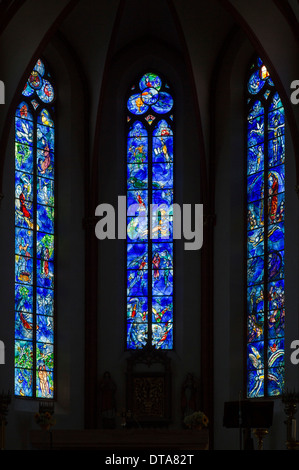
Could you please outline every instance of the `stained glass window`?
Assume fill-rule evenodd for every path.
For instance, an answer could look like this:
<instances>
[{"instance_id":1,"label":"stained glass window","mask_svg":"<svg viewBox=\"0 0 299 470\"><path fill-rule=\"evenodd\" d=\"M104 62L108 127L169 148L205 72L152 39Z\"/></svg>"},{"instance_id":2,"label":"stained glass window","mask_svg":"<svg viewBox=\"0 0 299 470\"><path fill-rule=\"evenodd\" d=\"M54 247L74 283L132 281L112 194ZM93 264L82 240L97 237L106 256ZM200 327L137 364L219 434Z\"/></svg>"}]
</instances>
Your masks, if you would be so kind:
<instances>
[{"instance_id":1,"label":"stained glass window","mask_svg":"<svg viewBox=\"0 0 299 470\"><path fill-rule=\"evenodd\" d=\"M172 228L174 187L173 182L173 141L174 137L173 126L173 110L174 102L168 84L156 73L146 73L132 86L127 102L127 211L127 311L126 316L127 336L126 345L128 349L139 349L149 345L155 348L173 349L173 291L174 287L173 276L173 232Z\"/></svg>"},{"instance_id":2,"label":"stained glass window","mask_svg":"<svg viewBox=\"0 0 299 470\"><path fill-rule=\"evenodd\" d=\"M54 155L55 139L54 110L53 106L55 95L52 80L43 61L38 59L25 85L15 116L15 395L20 397L53 398L54 394L54 233L55 229L54 214Z\"/></svg>"},{"instance_id":3,"label":"stained glass window","mask_svg":"<svg viewBox=\"0 0 299 470\"><path fill-rule=\"evenodd\" d=\"M285 318L284 249L285 171L285 117L284 108L265 64L258 58L251 68L247 85L247 258L247 397L265 397L280 395L284 389L284 322Z\"/></svg>"}]
</instances>

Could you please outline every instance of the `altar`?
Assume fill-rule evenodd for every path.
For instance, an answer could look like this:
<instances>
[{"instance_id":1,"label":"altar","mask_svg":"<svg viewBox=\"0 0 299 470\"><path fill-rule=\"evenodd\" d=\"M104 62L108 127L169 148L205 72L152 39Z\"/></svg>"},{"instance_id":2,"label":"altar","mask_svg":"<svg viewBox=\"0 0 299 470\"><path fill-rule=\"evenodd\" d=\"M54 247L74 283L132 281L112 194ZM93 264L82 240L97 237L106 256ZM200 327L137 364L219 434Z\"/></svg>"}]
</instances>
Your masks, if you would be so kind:
<instances>
[{"instance_id":1,"label":"altar","mask_svg":"<svg viewBox=\"0 0 299 470\"><path fill-rule=\"evenodd\" d=\"M209 446L209 438L208 429L194 430L139 429L101 430L103 429L73 430L53 429L52 431L38 430L32 430L30 434L30 443L32 450L90 450L125 451L129 450L140 451L168 450L169 451L189 451L208 450Z\"/></svg>"}]
</instances>

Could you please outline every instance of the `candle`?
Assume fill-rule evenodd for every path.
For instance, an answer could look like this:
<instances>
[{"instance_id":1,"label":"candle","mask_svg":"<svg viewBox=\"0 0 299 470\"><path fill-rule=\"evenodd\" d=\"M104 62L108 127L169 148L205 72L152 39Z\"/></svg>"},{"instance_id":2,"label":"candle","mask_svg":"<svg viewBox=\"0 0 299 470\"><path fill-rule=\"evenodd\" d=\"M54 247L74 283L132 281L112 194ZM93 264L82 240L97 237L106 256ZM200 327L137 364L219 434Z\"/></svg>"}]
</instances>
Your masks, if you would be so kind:
<instances>
[{"instance_id":1,"label":"candle","mask_svg":"<svg viewBox=\"0 0 299 470\"><path fill-rule=\"evenodd\" d=\"M296 419L292 419L291 434L291 436L292 440L296 441Z\"/></svg>"}]
</instances>

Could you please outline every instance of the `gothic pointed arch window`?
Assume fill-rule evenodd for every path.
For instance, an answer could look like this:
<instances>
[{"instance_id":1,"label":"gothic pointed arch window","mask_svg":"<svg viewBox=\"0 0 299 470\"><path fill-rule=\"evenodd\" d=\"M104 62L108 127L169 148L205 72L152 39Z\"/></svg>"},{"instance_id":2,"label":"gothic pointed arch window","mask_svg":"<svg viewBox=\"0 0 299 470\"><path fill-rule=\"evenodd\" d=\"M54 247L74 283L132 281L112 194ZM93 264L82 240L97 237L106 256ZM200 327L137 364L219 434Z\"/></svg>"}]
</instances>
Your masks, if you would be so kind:
<instances>
[{"instance_id":1,"label":"gothic pointed arch window","mask_svg":"<svg viewBox=\"0 0 299 470\"><path fill-rule=\"evenodd\" d=\"M141 75L130 90L127 100L127 177L127 253L126 344L126 349L140 349L148 345L154 348L165 349L173 349L173 275L173 207L174 187L173 183L174 165L173 95L166 81L158 74L151 72Z\"/></svg>"},{"instance_id":2,"label":"gothic pointed arch window","mask_svg":"<svg viewBox=\"0 0 299 470\"><path fill-rule=\"evenodd\" d=\"M15 115L15 381L14 394L18 397L24 397L50 399L54 398L54 269L55 251L54 247L55 229L54 153L55 149L55 122L54 109L55 93L52 78L44 61L38 59L22 91Z\"/></svg>"},{"instance_id":3,"label":"gothic pointed arch window","mask_svg":"<svg viewBox=\"0 0 299 470\"><path fill-rule=\"evenodd\" d=\"M284 273L285 230L284 221L285 199L285 114L283 105L265 64L258 57L250 68L247 85L247 397L270 397L282 394L284 389L284 331L285 309L284 300L285 296Z\"/></svg>"}]
</instances>

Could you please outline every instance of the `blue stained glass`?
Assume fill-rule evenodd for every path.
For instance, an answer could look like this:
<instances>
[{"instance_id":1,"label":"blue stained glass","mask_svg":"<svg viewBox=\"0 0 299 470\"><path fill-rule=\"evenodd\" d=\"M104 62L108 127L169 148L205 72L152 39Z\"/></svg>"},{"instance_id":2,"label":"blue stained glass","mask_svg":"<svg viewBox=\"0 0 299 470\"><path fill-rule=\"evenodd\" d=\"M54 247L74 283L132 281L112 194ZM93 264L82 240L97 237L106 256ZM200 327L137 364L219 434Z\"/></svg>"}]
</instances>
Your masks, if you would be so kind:
<instances>
[{"instance_id":1,"label":"blue stained glass","mask_svg":"<svg viewBox=\"0 0 299 470\"><path fill-rule=\"evenodd\" d=\"M257 284L264 280L264 261L263 257L253 257L255 258L250 258L247 262L247 277L248 285Z\"/></svg>"},{"instance_id":2,"label":"blue stained glass","mask_svg":"<svg viewBox=\"0 0 299 470\"><path fill-rule=\"evenodd\" d=\"M37 258L44 259L46 259L52 261L54 260L54 235L38 232L37 235L37 241L36 252Z\"/></svg>"},{"instance_id":3,"label":"blue stained glass","mask_svg":"<svg viewBox=\"0 0 299 470\"><path fill-rule=\"evenodd\" d=\"M284 364L285 366L284 357L284 348L285 348L283 339L279 340L269 340L268 357L268 366L269 364L268 373L268 394L271 396L276 396L281 394L284 390Z\"/></svg>"},{"instance_id":4,"label":"blue stained glass","mask_svg":"<svg viewBox=\"0 0 299 470\"><path fill-rule=\"evenodd\" d=\"M54 89L50 82L49 81L44 79L41 87L37 90L37 94L41 100L45 103L49 103L53 101L54 97Z\"/></svg>"},{"instance_id":5,"label":"blue stained glass","mask_svg":"<svg viewBox=\"0 0 299 470\"><path fill-rule=\"evenodd\" d=\"M173 136L173 132L170 126L166 120L162 118L156 126L153 132L153 136L156 137L166 138L172 136Z\"/></svg>"},{"instance_id":6,"label":"blue stained glass","mask_svg":"<svg viewBox=\"0 0 299 470\"><path fill-rule=\"evenodd\" d=\"M22 92L23 95L27 97L28 97L34 94L35 92L35 90L31 87L29 83L27 82Z\"/></svg>"},{"instance_id":7,"label":"blue stained glass","mask_svg":"<svg viewBox=\"0 0 299 470\"><path fill-rule=\"evenodd\" d=\"M255 201L262 199L264 194L264 176L263 172L260 172L260 173L249 176L247 180L247 184L248 200L249 203Z\"/></svg>"},{"instance_id":8,"label":"blue stained glass","mask_svg":"<svg viewBox=\"0 0 299 470\"><path fill-rule=\"evenodd\" d=\"M269 167L271 167L280 163L284 163L285 159L285 135L280 135L279 138L270 140L268 146L268 155Z\"/></svg>"},{"instance_id":9,"label":"blue stained glass","mask_svg":"<svg viewBox=\"0 0 299 470\"><path fill-rule=\"evenodd\" d=\"M160 189L165 188L173 188L173 164L170 164L160 163L158 164L153 164L152 167L152 180L153 188L156 188Z\"/></svg>"},{"instance_id":10,"label":"blue stained glass","mask_svg":"<svg viewBox=\"0 0 299 470\"><path fill-rule=\"evenodd\" d=\"M140 215L141 216L146 216L148 211L148 191L146 190L141 190L139 191L128 191L127 194L127 215L130 216Z\"/></svg>"},{"instance_id":11,"label":"blue stained glass","mask_svg":"<svg viewBox=\"0 0 299 470\"><path fill-rule=\"evenodd\" d=\"M268 247L270 251L282 251L284 248L284 224L277 224L273 225L270 225L268 229Z\"/></svg>"},{"instance_id":12,"label":"blue stained glass","mask_svg":"<svg viewBox=\"0 0 299 470\"><path fill-rule=\"evenodd\" d=\"M259 398L264 396L264 371L262 370L256 370L250 371L249 369L247 379L248 379L247 384L247 396L250 398Z\"/></svg>"},{"instance_id":13,"label":"blue stained glass","mask_svg":"<svg viewBox=\"0 0 299 470\"><path fill-rule=\"evenodd\" d=\"M32 228L34 227L33 222L33 211L32 202L29 202L23 199L23 193L20 193L19 197L15 202L15 225L20 227L27 228Z\"/></svg>"},{"instance_id":14,"label":"blue stained glass","mask_svg":"<svg viewBox=\"0 0 299 470\"><path fill-rule=\"evenodd\" d=\"M156 269L154 264L153 273L153 280L152 291L154 296L158 296L161 295L165 296L172 295L173 293L173 270L171 269ZM155 258L154 257L153 262L154 263L155 262Z\"/></svg>"},{"instance_id":15,"label":"blue stained glass","mask_svg":"<svg viewBox=\"0 0 299 470\"><path fill-rule=\"evenodd\" d=\"M284 274L284 253L283 251L279 252L273 251L268 254L268 280L270 281L277 280L283 278Z\"/></svg>"},{"instance_id":16,"label":"blue stained glass","mask_svg":"<svg viewBox=\"0 0 299 470\"><path fill-rule=\"evenodd\" d=\"M130 269L136 268L137 269L147 269L148 265L148 245L145 243L133 243L127 245L127 267Z\"/></svg>"},{"instance_id":17,"label":"blue stained glass","mask_svg":"<svg viewBox=\"0 0 299 470\"><path fill-rule=\"evenodd\" d=\"M273 224L273 223L280 222L284 221L284 215L285 197L285 193L281 193L269 198L268 205L268 223Z\"/></svg>"},{"instance_id":18,"label":"blue stained glass","mask_svg":"<svg viewBox=\"0 0 299 470\"><path fill-rule=\"evenodd\" d=\"M46 109L42 109L42 110L38 116L37 118L37 122L42 125L47 126L54 127L54 123L51 116L50 112Z\"/></svg>"},{"instance_id":19,"label":"blue stained glass","mask_svg":"<svg viewBox=\"0 0 299 470\"><path fill-rule=\"evenodd\" d=\"M173 209L173 132L167 120L159 118L170 111L174 104L171 95L162 89L162 81L158 75L147 72L138 82L140 93L137 85L131 88L134 92L127 101L128 115L128 131L126 156L127 160L127 297L127 335L127 349L142 349L150 340L153 347L164 349L173 349L173 223L172 219ZM152 257L150 264L148 257L151 251ZM147 315L150 309L152 315Z\"/></svg>"},{"instance_id":20,"label":"blue stained glass","mask_svg":"<svg viewBox=\"0 0 299 470\"><path fill-rule=\"evenodd\" d=\"M268 364L269 368L275 368L280 366L284 364L284 360L285 356L284 351L284 340L283 338L281 339L277 338L275 339L271 339L268 344Z\"/></svg>"},{"instance_id":21,"label":"blue stained glass","mask_svg":"<svg viewBox=\"0 0 299 470\"><path fill-rule=\"evenodd\" d=\"M160 297L154 297L152 300L152 322L155 323L163 323L172 322L173 320L173 297L171 296L162 297L164 296L158 296Z\"/></svg>"},{"instance_id":22,"label":"blue stained glass","mask_svg":"<svg viewBox=\"0 0 299 470\"><path fill-rule=\"evenodd\" d=\"M273 96L273 98L269 108L269 111L274 111L272 110L277 109L283 106L279 95L276 91Z\"/></svg>"},{"instance_id":23,"label":"blue stained glass","mask_svg":"<svg viewBox=\"0 0 299 470\"><path fill-rule=\"evenodd\" d=\"M158 253L159 255L159 267L163 269L164 268L174 267L173 266L173 244L171 243L164 242L160 243L153 243L152 246L152 250L153 254Z\"/></svg>"},{"instance_id":24,"label":"blue stained glass","mask_svg":"<svg viewBox=\"0 0 299 470\"><path fill-rule=\"evenodd\" d=\"M174 137L165 135L166 136L161 136L153 137L153 161L154 163L159 162L164 162L169 163L173 162L173 138Z\"/></svg>"},{"instance_id":25,"label":"blue stained glass","mask_svg":"<svg viewBox=\"0 0 299 470\"><path fill-rule=\"evenodd\" d=\"M40 74L37 70L34 69L29 77L28 82L32 89L33 88L35 90L40 90L43 84L43 80Z\"/></svg>"},{"instance_id":26,"label":"blue stained glass","mask_svg":"<svg viewBox=\"0 0 299 470\"><path fill-rule=\"evenodd\" d=\"M127 153L128 163L137 163L135 164L147 163L148 159L148 139L143 137L139 137L141 138L129 138L128 141L128 149Z\"/></svg>"},{"instance_id":27,"label":"blue stained glass","mask_svg":"<svg viewBox=\"0 0 299 470\"><path fill-rule=\"evenodd\" d=\"M33 232L34 231L16 227L15 232L15 253L19 255L22 255L29 258L33 256Z\"/></svg>"},{"instance_id":28,"label":"blue stained glass","mask_svg":"<svg viewBox=\"0 0 299 470\"><path fill-rule=\"evenodd\" d=\"M15 282L27 284L32 284L33 282L33 262L32 258L33 257L16 255L15 258Z\"/></svg>"},{"instance_id":29,"label":"blue stained glass","mask_svg":"<svg viewBox=\"0 0 299 470\"><path fill-rule=\"evenodd\" d=\"M141 349L147 344L148 334L148 324L146 323L132 322L128 322L127 325L127 348L130 349Z\"/></svg>"},{"instance_id":30,"label":"blue stained glass","mask_svg":"<svg viewBox=\"0 0 299 470\"><path fill-rule=\"evenodd\" d=\"M43 366L40 366L36 373L37 377L36 394L38 398L46 398L53 399L54 397L54 387L53 385L54 381L54 377L53 372L50 372L43 369Z\"/></svg>"},{"instance_id":31,"label":"blue stained glass","mask_svg":"<svg viewBox=\"0 0 299 470\"><path fill-rule=\"evenodd\" d=\"M152 110L159 114L162 114L167 113L172 110L173 105L173 101L172 96L165 92L160 92L159 95L158 100L154 103L156 104L152 104Z\"/></svg>"},{"instance_id":32,"label":"blue stained glass","mask_svg":"<svg viewBox=\"0 0 299 470\"><path fill-rule=\"evenodd\" d=\"M29 109L29 108L28 104L24 101L23 102L22 101L18 107L17 107L15 116L19 118L25 119L28 120L33 121L33 116Z\"/></svg>"},{"instance_id":33,"label":"blue stained glass","mask_svg":"<svg viewBox=\"0 0 299 470\"><path fill-rule=\"evenodd\" d=\"M50 206L54 206L54 181L53 179L41 178L37 178L37 203L42 204Z\"/></svg>"},{"instance_id":34,"label":"blue stained glass","mask_svg":"<svg viewBox=\"0 0 299 470\"><path fill-rule=\"evenodd\" d=\"M39 342L38 344L37 342L37 356L36 354L37 366L38 368L42 367L45 370L49 371L53 369L53 345L54 344L42 342L44 343Z\"/></svg>"},{"instance_id":35,"label":"blue stained glass","mask_svg":"<svg viewBox=\"0 0 299 470\"><path fill-rule=\"evenodd\" d=\"M147 87L147 88L143 90L141 94L141 98L144 104L150 106L154 104L158 101L159 97L159 91L152 87Z\"/></svg>"},{"instance_id":36,"label":"blue stained glass","mask_svg":"<svg viewBox=\"0 0 299 470\"><path fill-rule=\"evenodd\" d=\"M145 104L144 103L143 101L140 93L136 94L135 94L130 97L127 104L128 110L132 113L136 115L140 115L145 113L149 108L149 106Z\"/></svg>"},{"instance_id":37,"label":"blue stained glass","mask_svg":"<svg viewBox=\"0 0 299 470\"><path fill-rule=\"evenodd\" d=\"M53 152L54 150L54 128L47 125L45 125L37 124L37 147L42 150L47 151Z\"/></svg>"},{"instance_id":38,"label":"blue stained glass","mask_svg":"<svg viewBox=\"0 0 299 470\"><path fill-rule=\"evenodd\" d=\"M282 364L280 367L274 368L270 368L268 371L268 395L271 396L276 396L281 395L284 391L285 382L284 375L284 367Z\"/></svg>"},{"instance_id":39,"label":"blue stained glass","mask_svg":"<svg viewBox=\"0 0 299 470\"><path fill-rule=\"evenodd\" d=\"M54 337L54 329L53 318L51 315L50 317L42 315L37 315L37 341L39 342L48 343L52 343L53 345Z\"/></svg>"},{"instance_id":40,"label":"blue stained glass","mask_svg":"<svg viewBox=\"0 0 299 470\"><path fill-rule=\"evenodd\" d=\"M32 396L33 392L33 375L32 370L15 368L15 395L27 397L28 396Z\"/></svg>"},{"instance_id":41,"label":"blue stained glass","mask_svg":"<svg viewBox=\"0 0 299 470\"><path fill-rule=\"evenodd\" d=\"M143 141L144 138L147 138L148 134L147 131L141 121L135 121L130 128L129 132L128 133L128 140L130 143L132 137L135 141L137 145L139 141Z\"/></svg>"},{"instance_id":42,"label":"blue stained glass","mask_svg":"<svg viewBox=\"0 0 299 470\"><path fill-rule=\"evenodd\" d=\"M261 145L250 147L248 149L248 159L247 170L247 174L253 174L263 170L264 168L264 144L259 144Z\"/></svg>"},{"instance_id":43,"label":"blue stained glass","mask_svg":"<svg viewBox=\"0 0 299 470\"><path fill-rule=\"evenodd\" d=\"M144 189L148 187L148 165L144 164L128 164L127 167L127 180L128 190L133 189Z\"/></svg>"},{"instance_id":44,"label":"blue stained glass","mask_svg":"<svg viewBox=\"0 0 299 470\"><path fill-rule=\"evenodd\" d=\"M151 221L152 224L151 229L151 236L152 240L173 241L173 221L172 217L168 217L162 214L162 215L157 217L153 217Z\"/></svg>"},{"instance_id":45,"label":"blue stained glass","mask_svg":"<svg viewBox=\"0 0 299 470\"><path fill-rule=\"evenodd\" d=\"M250 313L248 314L247 325L247 343L249 344L253 343L253 344L257 341L263 341L264 339L264 316L263 312L256 312L254 313Z\"/></svg>"},{"instance_id":46,"label":"blue stained glass","mask_svg":"<svg viewBox=\"0 0 299 470\"><path fill-rule=\"evenodd\" d=\"M24 340L29 340L29 341L33 339L33 315L28 313L20 312L16 312L15 317L15 339Z\"/></svg>"},{"instance_id":47,"label":"blue stained glass","mask_svg":"<svg viewBox=\"0 0 299 470\"><path fill-rule=\"evenodd\" d=\"M163 190L153 190L153 202L152 200L153 208L153 214L156 215L157 211L161 210L162 211L167 215L172 215L173 194L173 190L171 189L167 189Z\"/></svg>"},{"instance_id":48,"label":"blue stained glass","mask_svg":"<svg viewBox=\"0 0 299 470\"><path fill-rule=\"evenodd\" d=\"M127 236L128 242L141 241L146 241L148 237L148 218L146 217L136 216L138 217L128 217L127 220Z\"/></svg>"},{"instance_id":49,"label":"blue stained glass","mask_svg":"<svg viewBox=\"0 0 299 470\"><path fill-rule=\"evenodd\" d=\"M53 315L54 311L54 292L52 289L42 288L37 287L36 292L36 310L37 314L50 316L48 315Z\"/></svg>"},{"instance_id":50,"label":"blue stained glass","mask_svg":"<svg viewBox=\"0 0 299 470\"><path fill-rule=\"evenodd\" d=\"M172 349L173 347L173 324L169 322L165 323L155 324L152 325L152 338L153 346L158 349Z\"/></svg>"},{"instance_id":51,"label":"blue stained glass","mask_svg":"<svg viewBox=\"0 0 299 470\"><path fill-rule=\"evenodd\" d=\"M41 59L38 59L34 67L35 72L36 71L43 77L45 73L45 66Z\"/></svg>"},{"instance_id":52,"label":"blue stained glass","mask_svg":"<svg viewBox=\"0 0 299 470\"><path fill-rule=\"evenodd\" d=\"M264 358L263 354L264 348L264 342L262 341L256 341L256 342L249 344L247 349L247 353L248 369L251 370L263 370L264 364Z\"/></svg>"},{"instance_id":53,"label":"blue stained glass","mask_svg":"<svg viewBox=\"0 0 299 470\"><path fill-rule=\"evenodd\" d=\"M23 196L25 201L32 201L33 199L33 175L22 172L15 171L15 193L16 197L20 197L21 193Z\"/></svg>"},{"instance_id":54,"label":"blue stained glass","mask_svg":"<svg viewBox=\"0 0 299 470\"><path fill-rule=\"evenodd\" d=\"M54 234L54 208L37 204L37 226L40 231L52 234L53 232Z\"/></svg>"},{"instance_id":55,"label":"blue stained glass","mask_svg":"<svg viewBox=\"0 0 299 470\"><path fill-rule=\"evenodd\" d=\"M16 284L15 287L15 307L16 311L19 311L31 313L33 312L33 288L30 286L26 285Z\"/></svg>"},{"instance_id":56,"label":"blue stained glass","mask_svg":"<svg viewBox=\"0 0 299 470\"><path fill-rule=\"evenodd\" d=\"M36 283L38 287L51 288L55 287L54 286L54 267L53 262L49 261L46 259L38 259L36 263L37 271L37 276Z\"/></svg>"},{"instance_id":57,"label":"blue stained glass","mask_svg":"<svg viewBox=\"0 0 299 470\"><path fill-rule=\"evenodd\" d=\"M251 76L248 83L248 88L249 92L253 94L257 94L264 86L265 84L265 80L260 77L260 72L261 71L257 70Z\"/></svg>"},{"instance_id":58,"label":"blue stained glass","mask_svg":"<svg viewBox=\"0 0 299 470\"><path fill-rule=\"evenodd\" d=\"M148 277L148 273L147 270L143 269L136 269L132 270L127 270L127 295L130 296L144 296L148 295L148 285L147 281Z\"/></svg>"},{"instance_id":59,"label":"blue stained glass","mask_svg":"<svg viewBox=\"0 0 299 470\"><path fill-rule=\"evenodd\" d=\"M268 116L269 139L277 138L282 134L284 134L285 130L285 117L284 108L280 108L276 110L269 113Z\"/></svg>"},{"instance_id":60,"label":"blue stained glass","mask_svg":"<svg viewBox=\"0 0 299 470\"><path fill-rule=\"evenodd\" d=\"M51 152L46 148L43 150L37 149L37 167L38 173L40 176L44 176L48 178L54 178L54 156L53 152Z\"/></svg>"},{"instance_id":61,"label":"blue stained glass","mask_svg":"<svg viewBox=\"0 0 299 470\"><path fill-rule=\"evenodd\" d=\"M248 204L247 221L247 229L251 229L263 226L264 224L264 202L263 200L259 200Z\"/></svg>"},{"instance_id":62,"label":"blue stained glass","mask_svg":"<svg viewBox=\"0 0 299 470\"><path fill-rule=\"evenodd\" d=\"M284 279L281 280L278 280L274 282L270 282L268 286L268 306L269 310L273 310L277 308L284 308L285 298Z\"/></svg>"},{"instance_id":63,"label":"blue stained glass","mask_svg":"<svg viewBox=\"0 0 299 470\"><path fill-rule=\"evenodd\" d=\"M264 285L262 284L260 285L249 286L247 289L247 305L248 311L251 315L252 314L256 315L264 311L264 303L265 299L264 292Z\"/></svg>"},{"instance_id":64,"label":"blue stained glass","mask_svg":"<svg viewBox=\"0 0 299 470\"><path fill-rule=\"evenodd\" d=\"M132 323L138 322L141 323L146 323L148 320L148 301L147 297L139 297L135 296L137 297L129 297L127 300L127 319Z\"/></svg>"},{"instance_id":65,"label":"blue stained glass","mask_svg":"<svg viewBox=\"0 0 299 470\"><path fill-rule=\"evenodd\" d=\"M268 337L275 340L277 338L284 337L285 319L285 310L284 308L280 308L277 306L275 310L270 311L268 317ZM272 351L275 351L276 348L272 347ZM274 340L273 345L277 346Z\"/></svg>"},{"instance_id":66,"label":"blue stained glass","mask_svg":"<svg viewBox=\"0 0 299 470\"><path fill-rule=\"evenodd\" d=\"M29 97L35 94L39 99L45 103L49 103L53 101L55 97L54 87L49 80L44 77L46 72L44 64L39 58L27 81L22 92L23 96Z\"/></svg>"},{"instance_id":67,"label":"blue stained glass","mask_svg":"<svg viewBox=\"0 0 299 470\"><path fill-rule=\"evenodd\" d=\"M254 102L250 110L249 110L247 119L249 122L251 121L258 116L263 115L264 113L264 108L260 100L256 100L258 101L254 101Z\"/></svg>"},{"instance_id":68,"label":"blue stained glass","mask_svg":"<svg viewBox=\"0 0 299 470\"><path fill-rule=\"evenodd\" d=\"M30 341L26 341L16 340L15 343L15 359L16 367L21 367L27 369L33 368L32 367L33 363L33 349L32 342Z\"/></svg>"},{"instance_id":69,"label":"blue stained glass","mask_svg":"<svg viewBox=\"0 0 299 470\"><path fill-rule=\"evenodd\" d=\"M273 90L273 84L268 71L259 58L248 82L249 97L248 126L247 172L249 175L247 179L247 226L249 230L247 234L247 325L248 332L247 343L247 397L252 398L281 395L284 390L284 322L285 317L284 300L284 236L285 170L283 165L285 157L284 139L285 125L284 111L278 93ZM256 96L261 91L264 102L269 99L269 107L265 107L265 117L264 121ZM264 183L265 175L268 180L267 188L264 192ZM267 360L266 368L264 371L264 358L267 353ZM263 146L262 152L257 152L257 145ZM264 279L264 268L267 262L266 277ZM267 149L264 142L268 142ZM257 117L253 118L254 112ZM264 252L262 247L267 248Z\"/></svg>"},{"instance_id":70,"label":"blue stained glass","mask_svg":"<svg viewBox=\"0 0 299 470\"><path fill-rule=\"evenodd\" d=\"M248 232L247 237L248 252L247 253L248 258L251 258L257 256L263 256L264 254L264 230L263 228L259 228Z\"/></svg>"},{"instance_id":71,"label":"blue stained glass","mask_svg":"<svg viewBox=\"0 0 299 470\"><path fill-rule=\"evenodd\" d=\"M273 167L268 173L268 178L269 196L272 196L285 191L285 170L284 165L278 165L280 166Z\"/></svg>"},{"instance_id":72,"label":"blue stained glass","mask_svg":"<svg viewBox=\"0 0 299 470\"><path fill-rule=\"evenodd\" d=\"M161 89L162 83L162 82L159 76L153 73L146 73L141 79L139 83L140 90L142 90L142 91L147 88L151 88L152 87L159 91Z\"/></svg>"},{"instance_id":73,"label":"blue stained glass","mask_svg":"<svg viewBox=\"0 0 299 470\"><path fill-rule=\"evenodd\" d=\"M30 145L33 143L33 122L25 119L15 117L15 140L20 143Z\"/></svg>"}]
</instances>

